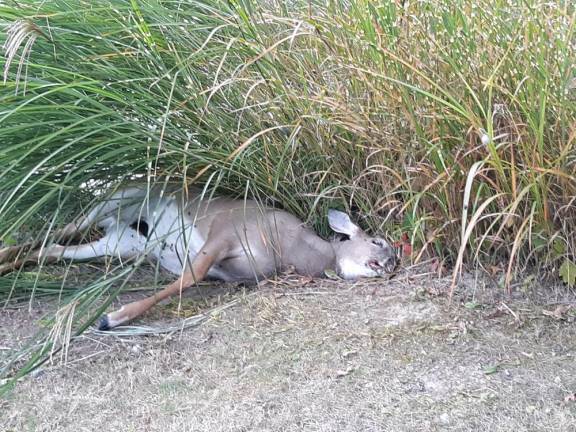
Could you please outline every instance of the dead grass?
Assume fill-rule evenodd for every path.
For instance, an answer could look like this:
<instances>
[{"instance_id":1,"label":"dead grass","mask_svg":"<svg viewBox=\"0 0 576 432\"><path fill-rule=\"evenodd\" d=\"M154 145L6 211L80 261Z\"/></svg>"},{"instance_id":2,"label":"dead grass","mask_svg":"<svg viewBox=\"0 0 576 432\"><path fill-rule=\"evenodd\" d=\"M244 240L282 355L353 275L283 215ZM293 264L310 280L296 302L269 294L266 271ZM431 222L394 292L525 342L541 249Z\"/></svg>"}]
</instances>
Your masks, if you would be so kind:
<instances>
[{"instance_id":1,"label":"dead grass","mask_svg":"<svg viewBox=\"0 0 576 432\"><path fill-rule=\"evenodd\" d=\"M576 391L576 333L573 310L565 310L557 317L542 312L556 310L557 306L575 304L573 294L536 285L529 297L501 299L467 276L451 306L442 294L449 286L449 280L402 276L397 280L371 282L353 285L328 280L307 282L291 278L248 294L236 293L244 300L196 329L155 337L118 338L87 332L71 348L68 364L48 366L22 381L3 403L0 412L0 431L75 431L109 429L125 431L339 431L576 431L576 404L563 399ZM19 334L22 342L38 315L29 316L26 310L1 311L3 336L10 344L12 331ZM143 319L150 325L160 325L159 320L175 321L167 308Z\"/></svg>"}]
</instances>

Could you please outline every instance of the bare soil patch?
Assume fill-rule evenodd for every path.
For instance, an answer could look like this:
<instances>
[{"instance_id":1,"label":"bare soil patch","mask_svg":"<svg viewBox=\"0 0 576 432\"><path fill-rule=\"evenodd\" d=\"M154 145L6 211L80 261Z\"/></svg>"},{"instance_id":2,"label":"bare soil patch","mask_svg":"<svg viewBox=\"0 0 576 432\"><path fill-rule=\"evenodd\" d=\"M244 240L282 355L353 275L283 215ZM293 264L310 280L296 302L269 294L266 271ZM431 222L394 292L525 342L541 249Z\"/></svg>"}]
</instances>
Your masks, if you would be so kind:
<instances>
[{"instance_id":1,"label":"bare soil patch","mask_svg":"<svg viewBox=\"0 0 576 432\"><path fill-rule=\"evenodd\" d=\"M576 357L575 298L570 292L535 285L531 293L512 298L467 276L450 305L445 295L450 280L404 275L394 280L352 284L328 280L307 281L293 278L268 283L252 291L220 286L220 302L239 297L243 300L198 327L159 336L137 337L102 336L90 330L72 345L67 364L49 365L22 381L0 406L0 430L5 431L302 431L576 431L576 403L569 400L576 390ZM0 311L0 344L4 352L26 341L47 303ZM172 302L140 320L151 326L179 320L172 315L178 307ZM179 305L182 311L208 296L205 286Z\"/></svg>"}]
</instances>

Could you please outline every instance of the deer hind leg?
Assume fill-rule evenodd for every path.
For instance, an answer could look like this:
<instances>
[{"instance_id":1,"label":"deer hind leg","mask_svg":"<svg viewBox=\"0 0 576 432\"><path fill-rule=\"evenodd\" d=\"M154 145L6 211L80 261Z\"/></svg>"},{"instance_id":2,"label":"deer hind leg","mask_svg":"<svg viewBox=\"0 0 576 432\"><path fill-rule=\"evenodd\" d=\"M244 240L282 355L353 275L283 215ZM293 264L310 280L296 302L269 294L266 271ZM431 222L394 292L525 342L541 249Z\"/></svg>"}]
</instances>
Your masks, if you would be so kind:
<instances>
[{"instance_id":1,"label":"deer hind leg","mask_svg":"<svg viewBox=\"0 0 576 432\"><path fill-rule=\"evenodd\" d=\"M212 265L221 261L227 257L229 250L227 241L208 240L200 250L192 262L190 268L186 269L182 275L174 282L170 284L160 291L147 298L124 305L117 311L103 315L99 321L98 330L108 330L127 322L141 315L161 301L176 294L180 294L195 283L200 282L207 274Z\"/></svg>"},{"instance_id":2,"label":"deer hind leg","mask_svg":"<svg viewBox=\"0 0 576 432\"><path fill-rule=\"evenodd\" d=\"M54 245L41 249L34 250L30 244L26 244L24 245L11 247L0 250L0 276L1 276L19 269L25 265L39 262L50 263L54 262L58 260L58 254L64 246Z\"/></svg>"},{"instance_id":3,"label":"deer hind leg","mask_svg":"<svg viewBox=\"0 0 576 432\"><path fill-rule=\"evenodd\" d=\"M50 263L65 259L73 261L84 261L108 256L123 259L128 259L139 255L145 252L146 240L139 232L127 226L121 230L114 227L109 229L105 236L98 240L85 244L70 246L64 246L56 244L42 248L26 254L21 258L15 260L11 259L10 261L0 265L0 275L8 273L17 269L29 263Z\"/></svg>"},{"instance_id":4,"label":"deer hind leg","mask_svg":"<svg viewBox=\"0 0 576 432\"><path fill-rule=\"evenodd\" d=\"M0 249L0 271L0 275L6 273L6 270L3 273L1 269L8 269L11 267L18 268L17 262L30 262L32 257L43 244L45 240L38 240L14 246L11 246ZM55 232L53 236L57 242L66 242L76 237L80 236L82 232L78 229L76 223L70 223L62 229Z\"/></svg>"},{"instance_id":5,"label":"deer hind leg","mask_svg":"<svg viewBox=\"0 0 576 432\"><path fill-rule=\"evenodd\" d=\"M48 261L55 261L51 256L59 249L52 246L44 248L45 253L41 253L41 248L46 239L41 239L14 246L5 247L0 249L0 275L3 275L21 267L25 264L37 261L41 255L46 255ZM80 238L84 231L91 226L94 221L94 214L91 216L81 217L76 221L68 224L61 229L56 231L52 237L58 243L66 243L71 240Z\"/></svg>"},{"instance_id":6,"label":"deer hind leg","mask_svg":"<svg viewBox=\"0 0 576 432\"><path fill-rule=\"evenodd\" d=\"M119 212L121 212L123 207L131 205L127 200L133 200L141 195L141 199L145 197L145 193L141 189L133 188L119 191L113 194L108 198L94 206L87 214L78 218L73 222L68 224L60 230L54 236L57 241L61 238L72 238L85 231L93 225L97 225L101 227L107 227L113 224L118 218Z\"/></svg>"},{"instance_id":7,"label":"deer hind leg","mask_svg":"<svg viewBox=\"0 0 576 432\"><path fill-rule=\"evenodd\" d=\"M146 197L146 190L137 188L129 188L117 192L91 209L87 214L70 223L54 233L52 237L57 244L66 243L73 239L79 239L86 230L95 224L103 228L108 227L115 224L118 216L114 214L119 212L126 201ZM39 248L45 243L45 238L15 246L0 248L0 276L17 268L21 267L22 263L27 263L33 261L24 255L35 255L33 251Z\"/></svg>"}]
</instances>

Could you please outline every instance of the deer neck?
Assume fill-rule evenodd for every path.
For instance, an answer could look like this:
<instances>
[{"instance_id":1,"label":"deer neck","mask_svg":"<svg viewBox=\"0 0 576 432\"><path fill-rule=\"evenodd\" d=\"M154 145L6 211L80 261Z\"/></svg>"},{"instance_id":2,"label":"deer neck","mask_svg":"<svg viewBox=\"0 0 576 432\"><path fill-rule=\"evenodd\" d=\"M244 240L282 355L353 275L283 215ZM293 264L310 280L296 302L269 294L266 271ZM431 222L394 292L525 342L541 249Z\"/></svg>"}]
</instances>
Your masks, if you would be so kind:
<instances>
[{"instance_id":1,"label":"deer neck","mask_svg":"<svg viewBox=\"0 0 576 432\"><path fill-rule=\"evenodd\" d=\"M337 271L337 251L335 246L337 246L335 243L319 238L319 243L317 249L321 255L320 257L323 262L322 271L327 270L332 270Z\"/></svg>"},{"instance_id":2,"label":"deer neck","mask_svg":"<svg viewBox=\"0 0 576 432\"><path fill-rule=\"evenodd\" d=\"M290 257L287 261L288 264L295 266L297 270L303 274L314 276L322 276L326 270L336 270L337 259L336 258L336 251L332 243L321 238L311 231L301 238L297 246L293 249L285 256Z\"/></svg>"},{"instance_id":3,"label":"deer neck","mask_svg":"<svg viewBox=\"0 0 576 432\"><path fill-rule=\"evenodd\" d=\"M329 243L333 251L333 263L331 269L335 270L338 275L344 279L356 279L358 275L365 272L365 268L361 266L356 262L350 258L350 252L347 248L346 242L343 242L336 240Z\"/></svg>"}]
</instances>

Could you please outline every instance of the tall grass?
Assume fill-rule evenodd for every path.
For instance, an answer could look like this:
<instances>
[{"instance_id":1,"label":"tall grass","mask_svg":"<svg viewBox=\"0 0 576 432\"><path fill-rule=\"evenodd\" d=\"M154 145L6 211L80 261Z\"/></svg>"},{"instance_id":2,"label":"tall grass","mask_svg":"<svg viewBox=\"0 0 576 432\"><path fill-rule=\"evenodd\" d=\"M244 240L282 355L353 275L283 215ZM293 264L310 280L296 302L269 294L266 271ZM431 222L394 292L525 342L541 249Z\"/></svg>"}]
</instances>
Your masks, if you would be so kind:
<instances>
[{"instance_id":1,"label":"tall grass","mask_svg":"<svg viewBox=\"0 0 576 432\"><path fill-rule=\"evenodd\" d=\"M562 265L572 269L576 253L576 135L575 8L570 2L429 0L415 2L333 1L104 1L26 0L0 7L1 43L8 37L7 26L20 21L20 43L8 44L6 84L0 88L0 237L9 242L24 232L45 233L66 221L94 198L93 191L139 174L148 180L167 175L184 182L212 183L227 193L254 195L285 207L325 232L322 216L328 207L339 206L355 212L369 229L389 232L395 239L406 233L414 249L413 261L432 255L453 264L455 279L462 265L497 268L506 287L527 268L557 276ZM72 298L88 310L108 285L97 282ZM72 319L87 325L97 312Z\"/></svg>"}]
</instances>

